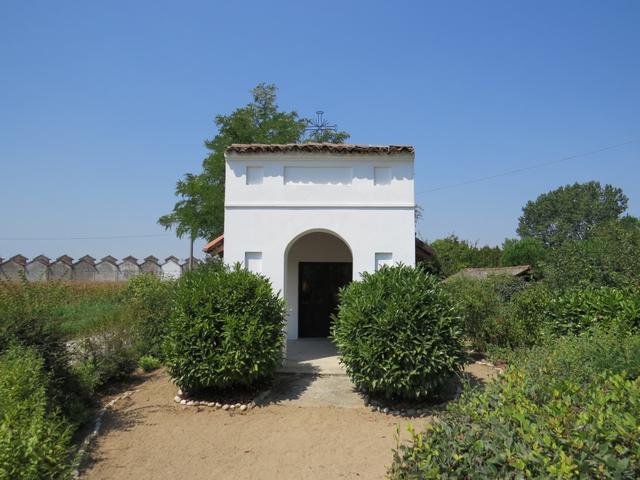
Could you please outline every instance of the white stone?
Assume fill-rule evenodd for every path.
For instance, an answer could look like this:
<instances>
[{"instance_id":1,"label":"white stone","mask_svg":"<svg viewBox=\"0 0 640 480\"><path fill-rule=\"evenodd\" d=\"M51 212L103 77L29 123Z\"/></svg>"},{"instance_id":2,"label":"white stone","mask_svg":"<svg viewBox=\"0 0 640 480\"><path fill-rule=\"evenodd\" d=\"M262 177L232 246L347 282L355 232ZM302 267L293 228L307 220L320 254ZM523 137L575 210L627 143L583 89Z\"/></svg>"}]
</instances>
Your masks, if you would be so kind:
<instances>
[{"instance_id":1,"label":"white stone","mask_svg":"<svg viewBox=\"0 0 640 480\"><path fill-rule=\"evenodd\" d=\"M245 405L241 405L240 408L241 411L245 411L247 410L247 406Z\"/></svg>"},{"instance_id":2,"label":"white stone","mask_svg":"<svg viewBox=\"0 0 640 480\"><path fill-rule=\"evenodd\" d=\"M180 403L181 399L182 401L181 397L176 395L174 398L174 400L176 403Z\"/></svg>"},{"instance_id":3,"label":"white stone","mask_svg":"<svg viewBox=\"0 0 640 480\"><path fill-rule=\"evenodd\" d=\"M188 402L184 399L183 398L180 402L181 405L186 405L187 403Z\"/></svg>"}]
</instances>

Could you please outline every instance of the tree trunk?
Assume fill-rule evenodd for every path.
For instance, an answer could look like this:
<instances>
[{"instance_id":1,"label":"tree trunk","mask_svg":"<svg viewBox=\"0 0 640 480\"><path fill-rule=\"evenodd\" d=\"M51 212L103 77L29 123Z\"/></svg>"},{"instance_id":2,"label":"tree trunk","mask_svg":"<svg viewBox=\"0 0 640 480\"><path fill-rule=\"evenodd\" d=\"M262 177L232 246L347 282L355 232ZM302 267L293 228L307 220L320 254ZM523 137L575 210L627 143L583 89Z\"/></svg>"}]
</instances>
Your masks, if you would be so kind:
<instances>
[{"instance_id":1,"label":"tree trunk","mask_svg":"<svg viewBox=\"0 0 640 480\"><path fill-rule=\"evenodd\" d=\"M189 265L189 271L193 271L194 256L193 255L194 241L195 241L194 237L191 237L190 242L190 246Z\"/></svg>"}]
</instances>

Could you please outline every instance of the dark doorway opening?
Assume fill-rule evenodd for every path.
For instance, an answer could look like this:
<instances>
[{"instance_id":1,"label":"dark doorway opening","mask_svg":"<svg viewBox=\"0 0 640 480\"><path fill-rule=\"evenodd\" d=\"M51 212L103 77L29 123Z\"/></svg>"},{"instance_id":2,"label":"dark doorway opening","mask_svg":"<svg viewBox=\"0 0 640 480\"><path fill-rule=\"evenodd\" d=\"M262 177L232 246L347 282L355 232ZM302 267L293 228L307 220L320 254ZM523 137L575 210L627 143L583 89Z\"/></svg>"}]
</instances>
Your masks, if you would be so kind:
<instances>
[{"instance_id":1,"label":"dark doorway opening","mask_svg":"<svg viewBox=\"0 0 640 480\"><path fill-rule=\"evenodd\" d=\"M352 279L352 263L342 262L299 262L298 322L299 326L299 337L325 337L329 336L331 324L331 315L337 311L338 301L338 292L340 288L348 284Z\"/></svg>"}]
</instances>

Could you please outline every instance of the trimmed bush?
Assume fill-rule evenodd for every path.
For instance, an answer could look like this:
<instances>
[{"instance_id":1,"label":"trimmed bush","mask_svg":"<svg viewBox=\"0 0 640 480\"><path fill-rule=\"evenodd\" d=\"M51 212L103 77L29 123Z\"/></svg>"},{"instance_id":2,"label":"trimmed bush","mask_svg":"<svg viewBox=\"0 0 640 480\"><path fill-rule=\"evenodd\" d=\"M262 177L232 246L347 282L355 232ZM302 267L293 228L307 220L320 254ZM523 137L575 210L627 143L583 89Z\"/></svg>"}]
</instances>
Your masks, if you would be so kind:
<instances>
[{"instance_id":1,"label":"trimmed bush","mask_svg":"<svg viewBox=\"0 0 640 480\"><path fill-rule=\"evenodd\" d=\"M268 279L243 269L239 265L229 268L214 263L204 265L180 278L177 282L175 296L175 306L170 323L170 331L166 340L166 364L173 379L184 391L192 392L208 389L250 388L271 377L282 360L282 350L284 345L285 301L274 293Z\"/></svg>"},{"instance_id":2,"label":"trimmed bush","mask_svg":"<svg viewBox=\"0 0 640 480\"><path fill-rule=\"evenodd\" d=\"M7 349L0 357L0 479L60 479L72 477L69 463L71 430L54 408L48 403L48 393L49 383L43 360L35 350L14 346Z\"/></svg>"},{"instance_id":3,"label":"trimmed bush","mask_svg":"<svg viewBox=\"0 0 640 480\"><path fill-rule=\"evenodd\" d=\"M352 283L341 290L339 311L335 319L332 333L341 359L349 375L357 387L373 395L389 399L421 399L434 394L452 375L460 370L465 356L461 342L462 332L461 320L457 314L452 301L437 278L422 269L400 265L392 267L384 267L374 274L364 273L361 281Z\"/></svg>"},{"instance_id":4,"label":"trimmed bush","mask_svg":"<svg viewBox=\"0 0 640 480\"><path fill-rule=\"evenodd\" d=\"M593 337L565 337L542 349L536 349L519 365L512 368L483 391L467 391L460 400L452 404L442 419L426 426L424 432L414 433L411 443L396 450L390 473L391 479L466 478L637 478L640 471L640 381L637 377L639 338L609 337L602 341ZM623 343L624 347L616 347L616 342Z\"/></svg>"}]
</instances>

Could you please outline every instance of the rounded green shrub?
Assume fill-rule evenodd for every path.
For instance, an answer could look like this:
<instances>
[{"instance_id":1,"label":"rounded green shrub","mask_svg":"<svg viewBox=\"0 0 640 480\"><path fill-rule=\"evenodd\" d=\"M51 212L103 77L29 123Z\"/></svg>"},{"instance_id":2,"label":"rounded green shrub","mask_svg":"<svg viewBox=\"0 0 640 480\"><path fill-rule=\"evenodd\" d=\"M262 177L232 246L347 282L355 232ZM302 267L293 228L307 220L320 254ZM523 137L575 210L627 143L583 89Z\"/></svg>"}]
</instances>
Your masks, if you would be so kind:
<instances>
[{"instance_id":1,"label":"rounded green shrub","mask_svg":"<svg viewBox=\"0 0 640 480\"><path fill-rule=\"evenodd\" d=\"M392 267L384 267L372 274L364 273L361 281L351 283L340 292L340 304L338 314L334 320L333 337L346 370L358 388L373 395L389 399L418 399L430 396L456 372L460 370L465 356L461 340L462 336L461 321L450 298L437 278L422 269L401 265Z\"/></svg>"},{"instance_id":2,"label":"rounded green shrub","mask_svg":"<svg viewBox=\"0 0 640 480\"><path fill-rule=\"evenodd\" d=\"M271 377L282 360L282 351L284 342L285 302L278 294L274 293L268 279L243 269L238 265L232 268L213 263L202 266L177 280L174 307L165 344L165 362L176 384L186 391L191 393L207 389L220 390L238 388L248 388Z\"/></svg>"}]
</instances>

